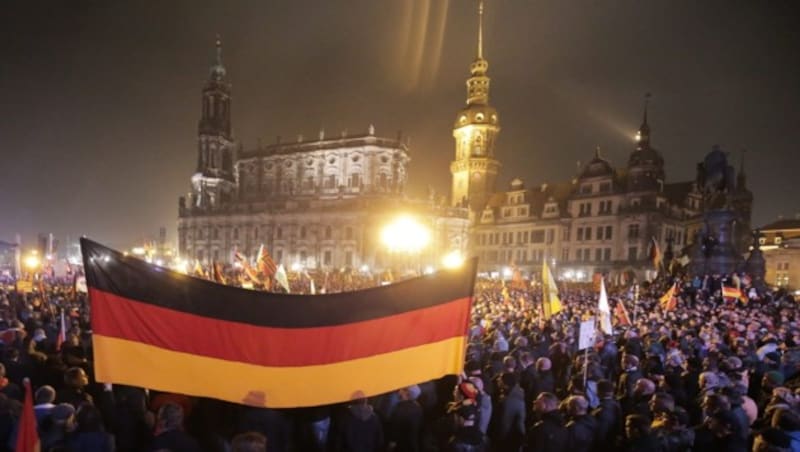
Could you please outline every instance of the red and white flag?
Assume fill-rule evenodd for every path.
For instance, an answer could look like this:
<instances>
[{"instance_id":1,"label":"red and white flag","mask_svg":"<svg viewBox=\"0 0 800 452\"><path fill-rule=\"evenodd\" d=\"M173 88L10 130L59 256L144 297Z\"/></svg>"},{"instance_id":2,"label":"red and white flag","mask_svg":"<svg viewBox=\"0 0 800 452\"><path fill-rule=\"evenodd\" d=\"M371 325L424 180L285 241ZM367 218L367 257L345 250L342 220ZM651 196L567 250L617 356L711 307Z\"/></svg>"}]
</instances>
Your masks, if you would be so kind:
<instances>
[{"instance_id":1,"label":"red and white flag","mask_svg":"<svg viewBox=\"0 0 800 452\"><path fill-rule=\"evenodd\" d=\"M60 351L63 344L66 340L66 325L65 321L64 312L62 308L60 315L60 322L58 335L56 341L56 351Z\"/></svg>"}]
</instances>

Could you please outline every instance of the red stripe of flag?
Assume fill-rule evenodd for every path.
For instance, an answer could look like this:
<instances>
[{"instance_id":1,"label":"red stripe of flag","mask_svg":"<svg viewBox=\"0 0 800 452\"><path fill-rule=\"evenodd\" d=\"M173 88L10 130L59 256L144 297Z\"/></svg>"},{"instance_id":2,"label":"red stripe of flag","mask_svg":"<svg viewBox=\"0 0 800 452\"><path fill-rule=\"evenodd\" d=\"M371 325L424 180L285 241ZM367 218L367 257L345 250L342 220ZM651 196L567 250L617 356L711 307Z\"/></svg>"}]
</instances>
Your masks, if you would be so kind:
<instances>
[{"instance_id":1,"label":"red stripe of flag","mask_svg":"<svg viewBox=\"0 0 800 452\"><path fill-rule=\"evenodd\" d=\"M91 288L93 334L140 342L171 350L235 361L275 367L318 365L361 358L426 344L464 335L464 325L450 319L469 317L470 301L469 297L425 308L371 320L322 327L296 328L265 327L205 317L164 308ZM400 330L406 334L396 334Z\"/></svg>"}]
</instances>

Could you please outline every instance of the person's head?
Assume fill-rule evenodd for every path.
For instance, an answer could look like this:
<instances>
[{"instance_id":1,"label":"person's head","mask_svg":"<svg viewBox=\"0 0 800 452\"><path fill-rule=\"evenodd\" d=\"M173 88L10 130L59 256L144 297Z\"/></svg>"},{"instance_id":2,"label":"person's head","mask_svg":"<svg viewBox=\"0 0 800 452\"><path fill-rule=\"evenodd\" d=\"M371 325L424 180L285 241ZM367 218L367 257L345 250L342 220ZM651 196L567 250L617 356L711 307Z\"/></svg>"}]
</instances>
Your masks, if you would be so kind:
<instances>
[{"instance_id":1,"label":"person's head","mask_svg":"<svg viewBox=\"0 0 800 452\"><path fill-rule=\"evenodd\" d=\"M650 400L649 405L651 413L655 416L657 415L671 413L675 408L675 403L674 398L670 393L660 392L653 395Z\"/></svg>"},{"instance_id":2,"label":"person's head","mask_svg":"<svg viewBox=\"0 0 800 452\"><path fill-rule=\"evenodd\" d=\"M713 372L707 371L701 373L698 378L698 382L701 390L708 390L713 389L719 386L719 377Z\"/></svg>"},{"instance_id":3,"label":"person's head","mask_svg":"<svg viewBox=\"0 0 800 452\"><path fill-rule=\"evenodd\" d=\"M80 432L96 432L103 431L103 423L101 414L97 408L90 404L83 404L78 410L76 414L77 427Z\"/></svg>"},{"instance_id":4,"label":"person's head","mask_svg":"<svg viewBox=\"0 0 800 452\"><path fill-rule=\"evenodd\" d=\"M401 400L407 401L408 400L417 400L421 392L420 388L416 384L405 388L401 388L398 392Z\"/></svg>"},{"instance_id":5,"label":"person's head","mask_svg":"<svg viewBox=\"0 0 800 452\"><path fill-rule=\"evenodd\" d=\"M615 389L614 383L609 380L602 379L597 382L597 392L599 397L604 398L612 397L614 395Z\"/></svg>"},{"instance_id":6,"label":"person's head","mask_svg":"<svg viewBox=\"0 0 800 452\"><path fill-rule=\"evenodd\" d=\"M509 355L503 358L503 368L508 372L513 372L516 368L517 363L515 358L513 356Z\"/></svg>"},{"instance_id":7,"label":"person's head","mask_svg":"<svg viewBox=\"0 0 800 452\"><path fill-rule=\"evenodd\" d=\"M624 370L628 371L632 371L637 369L639 365L639 358L634 355L625 353L622 357L622 362Z\"/></svg>"},{"instance_id":8,"label":"person's head","mask_svg":"<svg viewBox=\"0 0 800 452\"><path fill-rule=\"evenodd\" d=\"M518 378L516 374L512 372L505 372L501 375L500 382L504 390L510 390L515 387L518 383Z\"/></svg>"},{"instance_id":9,"label":"person's head","mask_svg":"<svg viewBox=\"0 0 800 452\"><path fill-rule=\"evenodd\" d=\"M633 391L634 395L643 397L647 396L651 396L655 391L656 387L654 383L650 380L646 378L640 378L635 383Z\"/></svg>"},{"instance_id":10,"label":"person's head","mask_svg":"<svg viewBox=\"0 0 800 452\"><path fill-rule=\"evenodd\" d=\"M37 405L53 403L56 397L56 392L53 386L45 385L36 390L34 398Z\"/></svg>"},{"instance_id":11,"label":"person's head","mask_svg":"<svg viewBox=\"0 0 800 452\"><path fill-rule=\"evenodd\" d=\"M778 408L774 413L771 419L771 426L787 432L793 432L800 431L800 416L794 410L783 408Z\"/></svg>"},{"instance_id":12,"label":"person's head","mask_svg":"<svg viewBox=\"0 0 800 452\"><path fill-rule=\"evenodd\" d=\"M773 428L768 428L758 432L755 436L753 445L752 452L787 452L791 451L791 437L785 432L779 429Z\"/></svg>"},{"instance_id":13,"label":"person's head","mask_svg":"<svg viewBox=\"0 0 800 452\"><path fill-rule=\"evenodd\" d=\"M702 402L701 407L705 416L710 416L717 412L722 411L726 411L730 409L730 404L728 400L724 395L718 394L709 394L704 397Z\"/></svg>"},{"instance_id":14,"label":"person's head","mask_svg":"<svg viewBox=\"0 0 800 452\"><path fill-rule=\"evenodd\" d=\"M256 432L246 432L235 436L232 441L231 446L231 452L266 452L267 439L263 434Z\"/></svg>"},{"instance_id":15,"label":"person's head","mask_svg":"<svg viewBox=\"0 0 800 452\"><path fill-rule=\"evenodd\" d=\"M461 402L459 401L469 400L476 401L478 394L478 389L472 382L468 381L464 381L456 385L454 392L454 397L456 401Z\"/></svg>"},{"instance_id":16,"label":"person's head","mask_svg":"<svg viewBox=\"0 0 800 452\"><path fill-rule=\"evenodd\" d=\"M73 367L68 369L64 377L66 385L73 388L83 388L89 384L88 377L83 369L78 367Z\"/></svg>"},{"instance_id":17,"label":"person's head","mask_svg":"<svg viewBox=\"0 0 800 452\"><path fill-rule=\"evenodd\" d=\"M650 432L650 421L646 416L635 414L629 415L625 418L625 431L627 439L633 439L647 436Z\"/></svg>"},{"instance_id":18,"label":"person's head","mask_svg":"<svg viewBox=\"0 0 800 452\"><path fill-rule=\"evenodd\" d=\"M545 372L550 371L550 370L552 366L551 360L548 358L542 357L537 359L536 364L536 370L540 372Z\"/></svg>"},{"instance_id":19,"label":"person's head","mask_svg":"<svg viewBox=\"0 0 800 452\"><path fill-rule=\"evenodd\" d=\"M71 404L63 403L55 406L51 412L50 417L55 427L67 431L72 431L76 428L75 417L75 409Z\"/></svg>"},{"instance_id":20,"label":"person's head","mask_svg":"<svg viewBox=\"0 0 800 452\"><path fill-rule=\"evenodd\" d=\"M738 433L739 425L735 416L728 410L720 410L709 417L709 428L714 435L721 438Z\"/></svg>"},{"instance_id":21,"label":"person's head","mask_svg":"<svg viewBox=\"0 0 800 452\"><path fill-rule=\"evenodd\" d=\"M179 405L174 403L166 403L160 407L157 414L157 420L159 428L162 431L182 430L184 415L183 408Z\"/></svg>"},{"instance_id":22,"label":"person's head","mask_svg":"<svg viewBox=\"0 0 800 452\"><path fill-rule=\"evenodd\" d=\"M533 406L533 410L540 415L546 413L554 411L558 409L559 404L559 400L557 396L551 393L547 392L541 392L534 401Z\"/></svg>"},{"instance_id":23,"label":"person's head","mask_svg":"<svg viewBox=\"0 0 800 452\"><path fill-rule=\"evenodd\" d=\"M587 414L589 405L587 400L583 396L579 395L572 395L566 399L566 403L567 413L571 416L579 416Z\"/></svg>"}]
</instances>

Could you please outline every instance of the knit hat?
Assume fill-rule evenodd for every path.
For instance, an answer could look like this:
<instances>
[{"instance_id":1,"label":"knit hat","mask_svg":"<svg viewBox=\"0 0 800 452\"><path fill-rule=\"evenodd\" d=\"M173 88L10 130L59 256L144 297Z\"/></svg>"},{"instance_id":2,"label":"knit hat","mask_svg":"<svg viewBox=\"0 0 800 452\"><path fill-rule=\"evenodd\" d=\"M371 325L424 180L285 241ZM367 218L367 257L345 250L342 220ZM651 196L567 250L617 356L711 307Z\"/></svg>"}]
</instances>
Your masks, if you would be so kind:
<instances>
[{"instance_id":1,"label":"knit hat","mask_svg":"<svg viewBox=\"0 0 800 452\"><path fill-rule=\"evenodd\" d=\"M472 400L476 400L478 393L477 389L473 383L469 381L466 381L459 384L458 388L460 392L464 397Z\"/></svg>"},{"instance_id":2,"label":"knit hat","mask_svg":"<svg viewBox=\"0 0 800 452\"><path fill-rule=\"evenodd\" d=\"M765 374L766 380L775 386L781 386L784 382L784 377L782 373L778 371L770 371Z\"/></svg>"},{"instance_id":3,"label":"knit hat","mask_svg":"<svg viewBox=\"0 0 800 452\"><path fill-rule=\"evenodd\" d=\"M406 388L405 388L409 395L409 399L412 400L417 400L421 394L421 390L419 386L417 385L413 385Z\"/></svg>"}]
</instances>

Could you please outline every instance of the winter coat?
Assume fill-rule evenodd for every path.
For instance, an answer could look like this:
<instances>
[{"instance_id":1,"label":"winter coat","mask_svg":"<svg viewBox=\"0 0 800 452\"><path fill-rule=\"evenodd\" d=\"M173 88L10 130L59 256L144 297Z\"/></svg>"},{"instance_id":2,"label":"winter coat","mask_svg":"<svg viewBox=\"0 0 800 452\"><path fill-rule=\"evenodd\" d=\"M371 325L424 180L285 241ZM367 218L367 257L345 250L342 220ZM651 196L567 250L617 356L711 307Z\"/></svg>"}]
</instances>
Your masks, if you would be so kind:
<instances>
[{"instance_id":1,"label":"winter coat","mask_svg":"<svg viewBox=\"0 0 800 452\"><path fill-rule=\"evenodd\" d=\"M334 450L338 452L376 452L382 450L384 446L384 438L382 426L380 421L370 405L351 405L337 424L335 432L334 443Z\"/></svg>"},{"instance_id":2,"label":"winter coat","mask_svg":"<svg viewBox=\"0 0 800 452\"><path fill-rule=\"evenodd\" d=\"M556 410L543 414L541 420L535 423L531 429L527 432L524 449L525 452L565 452L568 441L568 432L563 420L559 412Z\"/></svg>"},{"instance_id":3,"label":"winter coat","mask_svg":"<svg viewBox=\"0 0 800 452\"><path fill-rule=\"evenodd\" d=\"M497 429L493 438L502 450L507 450L512 451L516 450L522 445L525 434L525 419L526 413L524 395L524 391L517 384L509 392L498 404L498 409L494 414L497 418Z\"/></svg>"},{"instance_id":4,"label":"winter coat","mask_svg":"<svg viewBox=\"0 0 800 452\"><path fill-rule=\"evenodd\" d=\"M602 444L609 446L616 444L616 440L623 434L623 418L622 409L619 403L612 398L606 398L600 400L600 406L591 413L597 421L597 429L596 438Z\"/></svg>"},{"instance_id":5,"label":"winter coat","mask_svg":"<svg viewBox=\"0 0 800 452\"><path fill-rule=\"evenodd\" d=\"M597 429L597 422L592 416L588 415L574 416L566 425L568 432L568 448L569 452L589 452L593 449L595 441Z\"/></svg>"}]
</instances>

